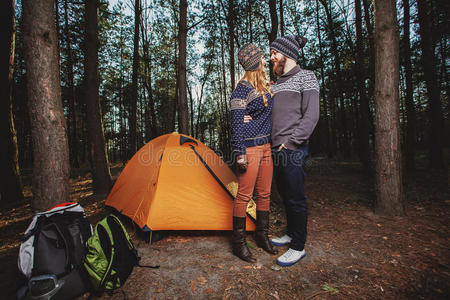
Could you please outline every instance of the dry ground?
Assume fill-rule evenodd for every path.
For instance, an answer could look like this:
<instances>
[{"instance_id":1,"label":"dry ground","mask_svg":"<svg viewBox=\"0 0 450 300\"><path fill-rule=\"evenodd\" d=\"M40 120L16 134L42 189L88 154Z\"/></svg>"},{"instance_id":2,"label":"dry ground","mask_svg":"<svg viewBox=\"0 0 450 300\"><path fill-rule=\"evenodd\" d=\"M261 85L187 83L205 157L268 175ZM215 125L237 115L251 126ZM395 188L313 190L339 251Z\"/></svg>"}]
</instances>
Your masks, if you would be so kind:
<instances>
[{"instance_id":1,"label":"dry ground","mask_svg":"<svg viewBox=\"0 0 450 300\"><path fill-rule=\"evenodd\" d=\"M307 255L302 261L291 267L277 268L274 263L276 258L255 247L252 237L248 237L248 242L258 262L249 265L232 255L229 240L230 232L171 232L163 239L151 245L144 243L130 226L130 230L144 264L160 264L160 269L135 268L132 274L118 294L101 296L102 299L329 299L449 299L450 295L450 198L448 174L444 172L425 170L419 170L405 178L406 217L386 217L375 215L372 211L374 197L373 184L369 178L360 173L358 164L321 160L310 160L306 187L310 211L309 222L309 234L306 247ZM23 202L3 210L0 215L0 261L2 268L0 278L1 298L12 299L17 285L17 254L21 235L28 225L32 215L28 203L31 196L30 186L26 186L27 199ZM71 199L80 202L85 208L93 225L105 214L104 200L93 196L90 175L81 171L71 181L72 188ZM278 195L273 192L271 214L272 219L270 234L275 235L284 233L285 219ZM116 177L121 168L117 166L112 170Z\"/></svg>"}]
</instances>

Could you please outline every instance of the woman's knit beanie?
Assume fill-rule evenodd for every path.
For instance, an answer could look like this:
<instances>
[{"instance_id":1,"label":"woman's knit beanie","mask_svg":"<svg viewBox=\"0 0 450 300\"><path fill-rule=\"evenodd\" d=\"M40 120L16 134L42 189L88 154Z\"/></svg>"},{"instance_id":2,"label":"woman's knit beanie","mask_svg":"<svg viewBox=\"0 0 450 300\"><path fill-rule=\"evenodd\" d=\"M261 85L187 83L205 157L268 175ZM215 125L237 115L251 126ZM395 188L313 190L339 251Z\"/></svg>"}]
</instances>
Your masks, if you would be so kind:
<instances>
[{"instance_id":1,"label":"woman's knit beanie","mask_svg":"<svg viewBox=\"0 0 450 300\"><path fill-rule=\"evenodd\" d=\"M251 43L249 43L241 47L241 48L238 53L238 59L240 63L243 67L245 71L254 71L258 69L261 59L264 55L262 49L258 47Z\"/></svg>"}]
</instances>

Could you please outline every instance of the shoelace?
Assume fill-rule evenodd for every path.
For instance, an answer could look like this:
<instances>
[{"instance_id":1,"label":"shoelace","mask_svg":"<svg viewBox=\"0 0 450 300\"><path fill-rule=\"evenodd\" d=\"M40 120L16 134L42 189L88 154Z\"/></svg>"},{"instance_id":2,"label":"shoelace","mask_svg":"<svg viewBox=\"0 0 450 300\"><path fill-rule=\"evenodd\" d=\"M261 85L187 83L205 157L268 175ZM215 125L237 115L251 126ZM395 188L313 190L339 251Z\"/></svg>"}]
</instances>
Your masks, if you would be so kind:
<instances>
[{"instance_id":1,"label":"shoelace","mask_svg":"<svg viewBox=\"0 0 450 300\"><path fill-rule=\"evenodd\" d=\"M290 249L288 249L288 250L283 256L287 259L288 259L295 253L294 250Z\"/></svg>"}]
</instances>

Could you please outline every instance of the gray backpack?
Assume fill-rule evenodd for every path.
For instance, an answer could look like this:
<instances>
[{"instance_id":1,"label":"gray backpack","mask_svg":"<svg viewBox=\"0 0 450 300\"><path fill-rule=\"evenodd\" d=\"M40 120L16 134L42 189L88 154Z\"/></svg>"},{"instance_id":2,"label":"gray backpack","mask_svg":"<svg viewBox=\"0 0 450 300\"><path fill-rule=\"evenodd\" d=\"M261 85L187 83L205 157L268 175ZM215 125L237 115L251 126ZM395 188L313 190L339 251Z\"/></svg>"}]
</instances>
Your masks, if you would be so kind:
<instances>
[{"instance_id":1,"label":"gray backpack","mask_svg":"<svg viewBox=\"0 0 450 300\"><path fill-rule=\"evenodd\" d=\"M45 212L37 213L25 232L19 252L18 265L19 269L27 279L27 286L26 297L30 299L72 299L83 294L87 290L82 262L87 250L86 244L88 239L92 234L92 227L86 217L83 208L77 203L63 203Z\"/></svg>"}]
</instances>

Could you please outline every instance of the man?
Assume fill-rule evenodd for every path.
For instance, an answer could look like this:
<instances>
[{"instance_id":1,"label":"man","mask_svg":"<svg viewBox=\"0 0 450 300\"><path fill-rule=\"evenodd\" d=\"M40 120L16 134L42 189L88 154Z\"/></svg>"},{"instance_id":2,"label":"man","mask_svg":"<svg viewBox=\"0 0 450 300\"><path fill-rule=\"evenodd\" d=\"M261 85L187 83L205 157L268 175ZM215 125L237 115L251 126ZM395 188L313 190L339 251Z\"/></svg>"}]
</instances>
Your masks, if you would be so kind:
<instances>
[{"instance_id":1,"label":"man","mask_svg":"<svg viewBox=\"0 0 450 300\"><path fill-rule=\"evenodd\" d=\"M304 191L304 168L305 159L308 154L308 140L318 121L320 112L319 99L319 87L316 77L312 71L302 69L296 62L301 48L305 45L306 39L300 36L289 35L277 38L270 46L271 50L271 60L274 64L273 70L278 79L272 87L274 94L274 101L272 113L272 130L271 134L274 165L274 176L278 190L284 202L287 218L287 234L281 237L272 239L272 243L277 246L289 245L289 249L277 259L277 264L284 266L292 266L306 255L304 248L307 234L307 206Z\"/></svg>"}]
</instances>

